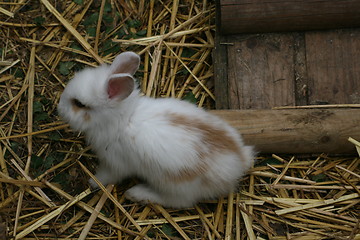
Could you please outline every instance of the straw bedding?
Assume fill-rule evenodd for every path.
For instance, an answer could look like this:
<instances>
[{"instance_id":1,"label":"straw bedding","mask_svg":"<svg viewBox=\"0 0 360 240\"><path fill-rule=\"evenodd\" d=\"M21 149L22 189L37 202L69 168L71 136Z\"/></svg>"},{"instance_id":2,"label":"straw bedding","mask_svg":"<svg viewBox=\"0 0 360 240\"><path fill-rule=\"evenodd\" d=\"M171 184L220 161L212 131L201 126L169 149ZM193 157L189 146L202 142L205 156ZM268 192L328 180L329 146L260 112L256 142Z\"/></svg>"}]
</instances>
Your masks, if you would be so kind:
<instances>
[{"instance_id":1,"label":"straw bedding","mask_svg":"<svg viewBox=\"0 0 360 240\"><path fill-rule=\"evenodd\" d=\"M120 52L130 50L138 52L142 58L141 68L137 76L144 94L154 97L175 97L188 100L206 108L212 108L215 98L213 93L211 52L214 45L214 1L122 1L94 1L90 0L56 1L43 0L37 1L12 0L0 3L0 89L0 239L14 238L19 239L360 239L360 221L360 159L356 156L340 156L334 157L323 154L316 156L259 156L255 166L239 185L239 191L221 199L200 203L194 208L177 210L164 208L157 205L140 205L124 199L123 192L137 180L130 180L116 186L107 186L94 193L88 189L87 181L94 171L97 161L90 148L84 143L82 135L71 131L57 116L56 107L62 90L75 71L109 62ZM355 147L360 145L356 140L350 139Z\"/></svg>"}]
</instances>

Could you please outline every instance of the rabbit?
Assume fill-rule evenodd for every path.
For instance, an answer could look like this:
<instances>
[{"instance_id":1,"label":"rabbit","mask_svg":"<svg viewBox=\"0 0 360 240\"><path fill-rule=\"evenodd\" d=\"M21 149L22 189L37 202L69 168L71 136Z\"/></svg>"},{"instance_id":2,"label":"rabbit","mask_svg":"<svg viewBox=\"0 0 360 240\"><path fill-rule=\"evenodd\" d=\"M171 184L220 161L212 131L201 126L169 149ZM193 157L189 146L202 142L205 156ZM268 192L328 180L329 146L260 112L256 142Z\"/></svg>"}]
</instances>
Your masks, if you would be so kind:
<instances>
[{"instance_id":1,"label":"rabbit","mask_svg":"<svg viewBox=\"0 0 360 240\"><path fill-rule=\"evenodd\" d=\"M58 113L73 129L84 133L87 141L99 158L99 167L95 176L103 185L119 183L125 178L134 177L144 180L141 184L135 185L125 192L125 196L132 201L143 203L149 202L159 204L165 207L181 208L194 206L199 201L214 199L227 194L235 189L238 181L252 165L254 160L254 154L253 147L244 145L242 138L238 131L224 121L192 103L172 98L153 98L142 96L134 78L140 63L140 56L133 52L123 52L116 57L111 65L102 65L96 68L88 68L76 73L73 79L68 83L61 96L58 106ZM96 189L97 184L90 178L90 185Z\"/></svg>"}]
</instances>

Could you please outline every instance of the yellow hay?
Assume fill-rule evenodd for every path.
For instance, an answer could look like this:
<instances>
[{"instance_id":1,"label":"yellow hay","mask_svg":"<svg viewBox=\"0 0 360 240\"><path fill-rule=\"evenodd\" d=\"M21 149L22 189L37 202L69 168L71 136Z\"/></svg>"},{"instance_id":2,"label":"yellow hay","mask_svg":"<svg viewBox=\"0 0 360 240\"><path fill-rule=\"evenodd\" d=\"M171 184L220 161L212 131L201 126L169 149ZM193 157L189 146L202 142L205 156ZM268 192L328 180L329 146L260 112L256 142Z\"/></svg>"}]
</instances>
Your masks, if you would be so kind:
<instances>
[{"instance_id":1,"label":"yellow hay","mask_svg":"<svg viewBox=\"0 0 360 240\"><path fill-rule=\"evenodd\" d=\"M94 177L97 161L82 135L74 132L58 118L56 108L62 91L74 73L84 67L94 67L104 63L111 63L115 56L121 52L129 50L139 53L142 59L140 72L136 75L143 93L152 97L173 97L190 100L199 106L210 109L214 107L214 100L222 96L214 96L212 56L215 28L215 2L206 0L148 1L142 0L114 1L71 0L61 1L46 0L36 1L13 0L0 2L0 187L0 239L138 239L282 239L360 239L360 158L356 156L330 156L323 154L316 156L259 156L254 167L239 183L238 191L218 199L204 201L189 209L170 209L151 204L138 204L125 199L124 192L139 180L133 179L117 185L102 186ZM278 108L312 108L317 107L356 108L360 105L343 105L282 107ZM92 178L101 186L99 191L91 191L88 187L88 178ZM360 139L349 138L349 142L360 152Z\"/></svg>"}]
</instances>

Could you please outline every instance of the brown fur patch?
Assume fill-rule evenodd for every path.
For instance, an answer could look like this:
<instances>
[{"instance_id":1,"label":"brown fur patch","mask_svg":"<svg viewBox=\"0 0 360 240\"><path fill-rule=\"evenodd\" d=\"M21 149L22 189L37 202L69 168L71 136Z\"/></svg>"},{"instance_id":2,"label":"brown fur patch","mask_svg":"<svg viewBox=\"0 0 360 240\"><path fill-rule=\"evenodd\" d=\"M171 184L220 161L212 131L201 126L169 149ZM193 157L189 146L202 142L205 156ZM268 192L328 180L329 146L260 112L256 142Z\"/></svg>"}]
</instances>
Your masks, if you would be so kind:
<instances>
[{"instance_id":1,"label":"brown fur patch","mask_svg":"<svg viewBox=\"0 0 360 240\"><path fill-rule=\"evenodd\" d=\"M83 118L85 119L83 120L87 122L90 121L91 117L90 117L89 113L85 112Z\"/></svg>"},{"instance_id":2,"label":"brown fur patch","mask_svg":"<svg viewBox=\"0 0 360 240\"><path fill-rule=\"evenodd\" d=\"M71 101L72 108L73 112L77 113L78 112L82 110L86 111L84 112L83 118L84 120L85 121L87 122L90 121L91 118L88 112L86 112L88 110L90 110L90 107L84 106L85 107L80 107L73 101L75 100Z\"/></svg>"},{"instance_id":3,"label":"brown fur patch","mask_svg":"<svg viewBox=\"0 0 360 240\"><path fill-rule=\"evenodd\" d=\"M192 169L186 168L181 169L178 173L174 174L175 173L169 173L168 175L168 179L173 182L184 182L191 181L200 176L205 174L208 168L207 164L204 162L202 162L198 164Z\"/></svg>"},{"instance_id":4,"label":"brown fur patch","mask_svg":"<svg viewBox=\"0 0 360 240\"><path fill-rule=\"evenodd\" d=\"M203 141L194 147L197 151L199 157L199 161L197 165L192 169L185 168L181 170L176 174L169 174L169 181L180 182L189 181L193 180L197 177L204 175L208 170L210 163L205 161L209 155L218 152L232 152L240 154L241 152L236 141L229 136L226 131L219 129L215 128L212 126L197 119L191 119L178 114L169 114L169 117L171 124L192 131L201 133Z\"/></svg>"},{"instance_id":5,"label":"brown fur patch","mask_svg":"<svg viewBox=\"0 0 360 240\"><path fill-rule=\"evenodd\" d=\"M84 107L81 107L77 106L75 102L73 102L77 100L74 99L71 101L72 109L75 113L81 110L90 110L90 107L88 107L84 105Z\"/></svg>"},{"instance_id":6,"label":"brown fur patch","mask_svg":"<svg viewBox=\"0 0 360 240\"><path fill-rule=\"evenodd\" d=\"M80 111L80 108L73 104L72 103L72 108L73 112L78 113L76 112Z\"/></svg>"},{"instance_id":7,"label":"brown fur patch","mask_svg":"<svg viewBox=\"0 0 360 240\"><path fill-rule=\"evenodd\" d=\"M227 151L236 153L240 153L240 150L235 140L227 134L227 132L221 129L213 128L215 127L200 121L196 119L187 118L181 115L175 114L170 114L170 122L173 124L193 131L202 133L203 137L203 143L208 145L210 150L214 152L218 151L219 152Z\"/></svg>"}]
</instances>

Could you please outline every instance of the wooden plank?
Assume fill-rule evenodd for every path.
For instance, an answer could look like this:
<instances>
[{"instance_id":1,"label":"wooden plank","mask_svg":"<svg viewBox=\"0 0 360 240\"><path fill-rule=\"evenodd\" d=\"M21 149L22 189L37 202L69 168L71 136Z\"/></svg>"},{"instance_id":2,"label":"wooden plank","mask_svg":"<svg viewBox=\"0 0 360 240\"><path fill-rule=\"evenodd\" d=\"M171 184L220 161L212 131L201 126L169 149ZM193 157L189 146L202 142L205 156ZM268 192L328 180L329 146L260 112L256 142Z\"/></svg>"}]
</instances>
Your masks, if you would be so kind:
<instances>
[{"instance_id":1,"label":"wooden plank","mask_svg":"<svg viewBox=\"0 0 360 240\"><path fill-rule=\"evenodd\" d=\"M220 15L220 4L218 0L216 3L216 25L215 48L213 52L214 80L214 92L216 99L215 103L216 109L229 109L228 84L228 76L227 47L226 43L227 41L227 37L219 33Z\"/></svg>"},{"instance_id":2,"label":"wooden plank","mask_svg":"<svg viewBox=\"0 0 360 240\"><path fill-rule=\"evenodd\" d=\"M221 32L224 34L247 33L272 32L279 31L299 31L306 30L329 29L360 26L360 1L356 0L338 0L334 1L328 0L262 0L219 0L221 5Z\"/></svg>"},{"instance_id":3,"label":"wooden plank","mask_svg":"<svg viewBox=\"0 0 360 240\"><path fill-rule=\"evenodd\" d=\"M351 30L343 30L320 32L309 32L305 34L306 44L306 53L307 67L310 86L309 104L331 104L360 103L360 52L360 29L353 29Z\"/></svg>"},{"instance_id":4,"label":"wooden plank","mask_svg":"<svg viewBox=\"0 0 360 240\"><path fill-rule=\"evenodd\" d=\"M293 49L294 39L292 34L268 34L264 35L235 35L227 38L233 44L228 46L228 70L229 104L230 108L239 109L264 109L279 106L284 106L295 105L294 85L294 47Z\"/></svg>"},{"instance_id":5,"label":"wooden plank","mask_svg":"<svg viewBox=\"0 0 360 240\"><path fill-rule=\"evenodd\" d=\"M298 33L294 33L294 64L295 98L296 105L299 106L308 105L309 84L308 79L306 59L306 52L305 37L304 33L300 32Z\"/></svg>"},{"instance_id":6,"label":"wooden plank","mask_svg":"<svg viewBox=\"0 0 360 240\"><path fill-rule=\"evenodd\" d=\"M271 110L215 110L211 112L226 120L241 132L246 144L255 146L256 150L262 153L288 153L292 154L313 153L356 153L355 148L353 144L347 141L350 136L360 141L360 109L293 109Z\"/></svg>"}]
</instances>

